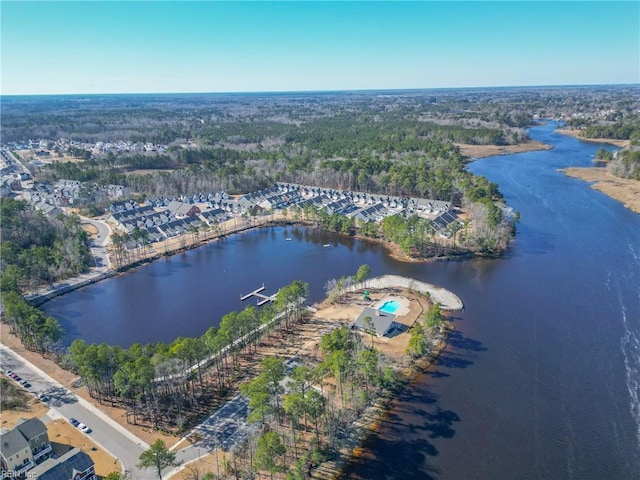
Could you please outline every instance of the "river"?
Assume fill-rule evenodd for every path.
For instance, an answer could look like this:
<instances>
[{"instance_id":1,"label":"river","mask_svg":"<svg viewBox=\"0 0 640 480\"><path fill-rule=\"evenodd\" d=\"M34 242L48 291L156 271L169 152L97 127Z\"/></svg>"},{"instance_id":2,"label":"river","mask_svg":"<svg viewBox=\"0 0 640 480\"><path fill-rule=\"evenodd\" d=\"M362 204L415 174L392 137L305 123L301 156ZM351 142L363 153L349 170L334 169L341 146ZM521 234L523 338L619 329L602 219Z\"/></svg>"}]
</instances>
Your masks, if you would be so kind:
<instances>
[{"instance_id":1,"label":"river","mask_svg":"<svg viewBox=\"0 0 640 480\"><path fill-rule=\"evenodd\" d=\"M553 145L555 149L482 159L471 164L469 169L498 183L508 203L522 214L515 244L504 258L427 264L410 264L393 261L380 246L311 230L281 227L248 232L148 265L130 273L67 294L42 305L45 312L58 318L67 332L66 342L75 338L123 345L171 340L179 336L200 335L229 311L244 308L239 296L265 284L267 294L297 278L310 283L312 300L321 300L326 280L354 273L360 264L370 264L373 276L392 272L448 287L465 301L465 311L454 318L456 330L435 368L402 393L377 434L366 441L366 458L348 466L345 475L350 478L428 479L489 479L518 478L633 479L640 477L640 216L579 180L564 176L557 168L591 165L591 157L600 146L553 133L555 122L530 130L531 138Z\"/></svg>"}]
</instances>

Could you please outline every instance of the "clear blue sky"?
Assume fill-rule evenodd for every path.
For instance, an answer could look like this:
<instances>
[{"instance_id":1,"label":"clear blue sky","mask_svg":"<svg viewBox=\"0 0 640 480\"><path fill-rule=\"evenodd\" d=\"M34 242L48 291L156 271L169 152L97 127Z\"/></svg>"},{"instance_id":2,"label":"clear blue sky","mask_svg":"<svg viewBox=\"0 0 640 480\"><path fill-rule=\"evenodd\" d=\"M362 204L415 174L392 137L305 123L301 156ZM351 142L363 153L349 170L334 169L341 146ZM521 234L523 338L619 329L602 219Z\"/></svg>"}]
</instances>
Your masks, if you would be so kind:
<instances>
[{"instance_id":1,"label":"clear blue sky","mask_svg":"<svg viewBox=\"0 0 640 480\"><path fill-rule=\"evenodd\" d=\"M640 83L640 1L617 2L247 2L30 2L1 0L1 94L281 91L589 84Z\"/></svg>"}]
</instances>

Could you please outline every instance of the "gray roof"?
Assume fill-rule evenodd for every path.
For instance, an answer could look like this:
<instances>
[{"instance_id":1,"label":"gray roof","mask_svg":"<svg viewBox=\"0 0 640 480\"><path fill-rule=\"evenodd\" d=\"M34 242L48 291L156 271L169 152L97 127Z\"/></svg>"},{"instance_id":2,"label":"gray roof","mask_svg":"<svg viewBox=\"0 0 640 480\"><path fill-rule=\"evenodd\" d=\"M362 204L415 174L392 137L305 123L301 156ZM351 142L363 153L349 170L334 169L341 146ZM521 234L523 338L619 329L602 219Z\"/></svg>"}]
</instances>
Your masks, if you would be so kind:
<instances>
[{"instance_id":1,"label":"gray roof","mask_svg":"<svg viewBox=\"0 0 640 480\"><path fill-rule=\"evenodd\" d=\"M46 427L42 421L37 418L32 418L16 425L15 429L19 430L28 442L29 441L47 432Z\"/></svg>"},{"instance_id":2,"label":"gray roof","mask_svg":"<svg viewBox=\"0 0 640 480\"><path fill-rule=\"evenodd\" d=\"M391 327L395 319L395 315L369 307L365 307L352 325L362 330L366 330L365 321L364 323L365 318L370 317L377 334L382 335L386 334Z\"/></svg>"},{"instance_id":3,"label":"gray roof","mask_svg":"<svg viewBox=\"0 0 640 480\"><path fill-rule=\"evenodd\" d=\"M73 480L76 474L87 471L94 463L87 453L82 451L78 448L74 448L57 459L49 459L32 469L29 473L39 480Z\"/></svg>"},{"instance_id":4,"label":"gray roof","mask_svg":"<svg viewBox=\"0 0 640 480\"><path fill-rule=\"evenodd\" d=\"M0 435L0 451L3 457L7 458L7 459L26 448L29 448L29 444L19 430L15 429L15 428L4 434Z\"/></svg>"}]
</instances>

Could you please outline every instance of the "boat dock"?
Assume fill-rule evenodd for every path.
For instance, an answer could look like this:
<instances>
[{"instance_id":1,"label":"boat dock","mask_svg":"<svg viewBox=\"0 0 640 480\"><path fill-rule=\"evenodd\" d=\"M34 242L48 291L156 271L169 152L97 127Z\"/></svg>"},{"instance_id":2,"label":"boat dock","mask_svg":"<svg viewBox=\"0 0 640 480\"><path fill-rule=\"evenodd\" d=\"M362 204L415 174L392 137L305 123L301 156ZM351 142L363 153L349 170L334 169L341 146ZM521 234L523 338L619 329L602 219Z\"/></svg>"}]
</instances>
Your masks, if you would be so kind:
<instances>
[{"instance_id":1,"label":"boat dock","mask_svg":"<svg viewBox=\"0 0 640 480\"><path fill-rule=\"evenodd\" d=\"M273 302L276 298L276 294L271 295L267 295L260 293L266 289L263 282L262 286L249 293L245 295L241 295L240 299L243 301L253 296L258 297L257 306L261 306L268 302Z\"/></svg>"}]
</instances>

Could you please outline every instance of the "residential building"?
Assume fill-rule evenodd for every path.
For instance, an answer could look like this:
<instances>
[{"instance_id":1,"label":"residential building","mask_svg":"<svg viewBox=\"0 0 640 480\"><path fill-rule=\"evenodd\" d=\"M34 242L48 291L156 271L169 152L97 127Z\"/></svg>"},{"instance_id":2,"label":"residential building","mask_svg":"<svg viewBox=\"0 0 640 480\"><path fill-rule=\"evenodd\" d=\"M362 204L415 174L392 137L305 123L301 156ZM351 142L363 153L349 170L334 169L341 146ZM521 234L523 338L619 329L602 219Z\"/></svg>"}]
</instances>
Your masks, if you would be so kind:
<instances>
[{"instance_id":1,"label":"residential building","mask_svg":"<svg viewBox=\"0 0 640 480\"><path fill-rule=\"evenodd\" d=\"M0 478L13 477L19 476L32 469L39 463L47 459L51 453L52 449L48 436L47 430L43 422L35 417L21 422L12 429L3 431L0 435Z\"/></svg>"},{"instance_id":2,"label":"residential building","mask_svg":"<svg viewBox=\"0 0 640 480\"><path fill-rule=\"evenodd\" d=\"M74 448L57 459L50 459L38 466L29 472L32 477L38 480L97 480L94 463L90 456L78 448Z\"/></svg>"}]
</instances>

